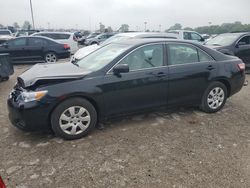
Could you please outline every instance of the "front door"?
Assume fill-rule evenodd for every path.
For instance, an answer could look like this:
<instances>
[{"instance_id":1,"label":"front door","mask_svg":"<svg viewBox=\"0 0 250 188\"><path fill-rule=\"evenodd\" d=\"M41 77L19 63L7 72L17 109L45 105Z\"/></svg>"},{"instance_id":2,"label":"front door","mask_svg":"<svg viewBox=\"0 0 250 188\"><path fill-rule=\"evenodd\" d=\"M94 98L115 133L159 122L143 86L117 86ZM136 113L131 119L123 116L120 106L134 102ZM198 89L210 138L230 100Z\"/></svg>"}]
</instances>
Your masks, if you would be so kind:
<instances>
[{"instance_id":1,"label":"front door","mask_svg":"<svg viewBox=\"0 0 250 188\"><path fill-rule=\"evenodd\" d=\"M168 73L168 69L165 65L164 50L164 44L153 44L138 48L120 61L119 64L128 64L130 71L127 73L123 73L119 76L113 74L112 70L109 71L104 78L103 90L104 92L103 98L105 103L106 115L111 115L129 112L157 106L161 105L165 105L167 102L167 90L168 84L167 79Z\"/></svg>"},{"instance_id":2,"label":"front door","mask_svg":"<svg viewBox=\"0 0 250 188\"><path fill-rule=\"evenodd\" d=\"M237 43L236 48L237 46L236 50L235 55L242 59L244 63L248 64L249 67L250 65L250 36L246 36L244 37Z\"/></svg>"},{"instance_id":3,"label":"front door","mask_svg":"<svg viewBox=\"0 0 250 188\"><path fill-rule=\"evenodd\" d=\"M7 48L8 52L10 55L11 59L15 62L22 62L26 61L29 57L29 53L27 49L27 39L25 38L19 38L12 40L8 41L8 45Z\"/></svg>"}]
</instances>

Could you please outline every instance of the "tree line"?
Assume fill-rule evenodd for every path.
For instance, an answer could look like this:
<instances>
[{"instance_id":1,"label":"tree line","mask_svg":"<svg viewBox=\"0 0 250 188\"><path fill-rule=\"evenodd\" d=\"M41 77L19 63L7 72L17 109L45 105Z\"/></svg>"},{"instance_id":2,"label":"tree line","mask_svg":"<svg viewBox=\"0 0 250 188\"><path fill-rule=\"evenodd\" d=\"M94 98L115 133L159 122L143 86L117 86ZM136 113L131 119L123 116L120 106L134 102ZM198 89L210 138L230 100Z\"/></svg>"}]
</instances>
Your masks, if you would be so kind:
<instances>
[{"instance_id":1,"label":"tree line","mask_svg":"<svg viewBox=\"0 0 250 188\"><path fill-rule=\"evenodd\" d=\"M179 23L177 23L167 29L167 30L164 31L167 32L171 30L182 30L180 29L188 30L192 30L197 32L201 34L207 34L211 35L214 34L218 34L232 32L250 32L250 24L244 24L238 21L237 21L233 23L224 23L220 25L212 25L210 22L210 25L206 26L202 26L193 28L189 27L184 27ZM17 30L20 29L28 30L33 28L30 22L28 21L24 21L23 25L21 26L16 22L14 22L12 26ZM112 32L113 30L111 26L105 27L105 25L101 23L99 23L99 31L102 32ZM117 30L120 32L125 32L129 31L129 25L127 24L121 24L120 28ZM1 24L0 23L0 28L4 28L5 27ZM158 32L160 31L151 30L151 31ZM150 32L149 28L146 32Z\"/></svg>"},{"instance_id":2,"label":"tree line","mask_svg":"<svg viewBox=\"0 0 250 188\"><path fill-rule=\"evenodd\" d=\"M233 32L250 32L250 24L242 24L241 22L237 21L238 22L230 23L224 23L220 25L213 25L197 27L196 28L186 27L183 28L181 24L177 23L166 30L166 32L172 30L178 30L182 29L187 30L192 30L197 32L201 34L210 34L208 35L215 34L219 34Z\"/></svg>"}]
</instances>

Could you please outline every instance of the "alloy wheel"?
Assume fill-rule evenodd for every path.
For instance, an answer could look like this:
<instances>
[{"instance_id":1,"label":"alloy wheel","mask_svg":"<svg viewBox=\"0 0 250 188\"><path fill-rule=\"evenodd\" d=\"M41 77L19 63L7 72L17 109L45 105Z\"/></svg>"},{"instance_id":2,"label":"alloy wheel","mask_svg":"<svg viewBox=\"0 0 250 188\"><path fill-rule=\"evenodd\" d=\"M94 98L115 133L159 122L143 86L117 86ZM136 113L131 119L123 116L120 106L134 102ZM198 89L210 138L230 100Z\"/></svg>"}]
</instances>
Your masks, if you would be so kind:
<instances>
[{"instance_id":1,"label":"alloy wheel","mask_svg":"<svg viewBox=\"0 0 250 188\"><path fill-rule=\"evenodd\" d=\"M46 62L51 63L56 62L57 58L55 54L51 53L48 53L45 58Z\"/></svg>"},{"instance_id":2,"label":"alloy wheel","mask_svg":"<svg viewBox=\"0 0 250 188\"><path fill-rule=\"evenodd\" d=\"M223 89L219 87L216 87L212 89L209 93L207 99L207 103L209 107L209 108L213 109L217 109L223 104L225 97L225 93Z\"/></svg>"}]
</instances>

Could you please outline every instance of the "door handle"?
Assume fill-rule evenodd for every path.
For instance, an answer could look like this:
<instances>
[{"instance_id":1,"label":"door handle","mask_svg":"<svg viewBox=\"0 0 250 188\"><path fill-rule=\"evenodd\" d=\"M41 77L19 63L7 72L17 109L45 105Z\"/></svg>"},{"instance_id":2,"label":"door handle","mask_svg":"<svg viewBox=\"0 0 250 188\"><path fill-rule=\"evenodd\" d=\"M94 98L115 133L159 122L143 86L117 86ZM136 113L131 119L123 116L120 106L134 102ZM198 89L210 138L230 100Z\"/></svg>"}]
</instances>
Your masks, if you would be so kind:
<instances>
[{"instance_id":1,"label":"door handle","mask_svg":"<svg viewBox=\"0 0 250 188\"><path fill-rule=\"evenodd\" d=\"M215 67L211 65L210 64L207 68L207 70L211 70L210 71L214 69L215 69Z\"/></svg>"},{"instance_id":2,"label":"door handle","mask_svg":"<svg viewBox=\"0 0 250 188\"><path fill-rule=\"evenodd\" d=\"M154 76L161 78L161 77L165 77L167 75L163 72L159 72L153 75L156 75Z\"/></svg>"}]
</instances>

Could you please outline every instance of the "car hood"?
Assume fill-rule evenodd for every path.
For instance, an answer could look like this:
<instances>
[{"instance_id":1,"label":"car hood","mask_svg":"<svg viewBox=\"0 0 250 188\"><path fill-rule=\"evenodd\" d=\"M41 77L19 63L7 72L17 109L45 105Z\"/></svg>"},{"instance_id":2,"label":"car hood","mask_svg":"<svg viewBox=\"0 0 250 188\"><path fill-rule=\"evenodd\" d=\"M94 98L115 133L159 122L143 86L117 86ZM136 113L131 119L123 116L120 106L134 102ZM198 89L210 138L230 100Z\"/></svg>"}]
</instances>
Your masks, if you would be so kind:
<instances>
[{"instance_id":1,"label":"car hood","mask_svg":"<svg viewBox=\"0 0 250 188\"><path fill-rule=\"evenodd\" d=\"M69 62L65 63L61 63L37 64L35 65L31 68L27 70L22 74L18 77L18 80L22 82L22 86L25 88L33 85L37 83L38 81L45 80L49 83L51 79L52 80L58 80L58 81L67 79L71 79L80 78L85 76L91 72L80 68L77 66Z\"/></svg>"},{"instance_id":2,"label":"car hood","mask_svg":"<svg viewBox=\"0 0 250 188\"><path fill-rule=\"evenodd\" d=\"M99 47L100 49L100 46L96 44L95 45L87 46L80 49L74 54L74 58L78 60L81 59L89 54L94 51L98 49Z\"/></svg>"},{"instance_id":3,"label":"car hood","mask_svg":"<svg viewBox=\"0 0 250 188\"><path fill-rule=\"evenodd\" d=\"M213 45L205 44L205 46L215 50L217 50L225 48L224 46Z\"/></svg>"}]
</instances>

